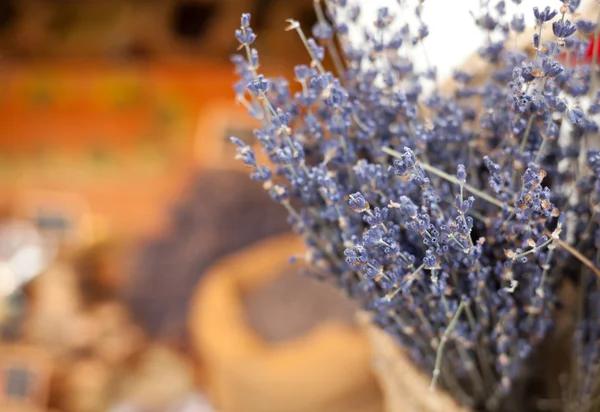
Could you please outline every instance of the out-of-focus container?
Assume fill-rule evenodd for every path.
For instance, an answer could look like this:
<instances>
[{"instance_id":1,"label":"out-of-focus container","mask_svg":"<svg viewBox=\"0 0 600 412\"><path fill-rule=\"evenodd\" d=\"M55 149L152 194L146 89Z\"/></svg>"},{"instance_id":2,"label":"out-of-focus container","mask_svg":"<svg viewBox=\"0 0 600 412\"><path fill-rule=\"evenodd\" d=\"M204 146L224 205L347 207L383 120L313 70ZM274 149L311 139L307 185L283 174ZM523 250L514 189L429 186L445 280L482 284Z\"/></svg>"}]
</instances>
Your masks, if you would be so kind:
<instances>
[{"instance_id":1,"label":"out-of-focus container","mask_svg":"<svg viewBox=\"0 0 600 412\"><path fill-rule=\"evenodd\" d=\"M225 258L207 272L200 283L193 301L189 320L194 349L204 364L211 394L218 409L229 412L369 412L381 411L381 393L371 372L368 342L360 330L336 322L322 324L303 335L283 342L269 343L248 325L243 302L244 295L268 282L281 273L291 255L304 247L296 237L284 236L269 239Z\"/></svg>"}]
</instances>

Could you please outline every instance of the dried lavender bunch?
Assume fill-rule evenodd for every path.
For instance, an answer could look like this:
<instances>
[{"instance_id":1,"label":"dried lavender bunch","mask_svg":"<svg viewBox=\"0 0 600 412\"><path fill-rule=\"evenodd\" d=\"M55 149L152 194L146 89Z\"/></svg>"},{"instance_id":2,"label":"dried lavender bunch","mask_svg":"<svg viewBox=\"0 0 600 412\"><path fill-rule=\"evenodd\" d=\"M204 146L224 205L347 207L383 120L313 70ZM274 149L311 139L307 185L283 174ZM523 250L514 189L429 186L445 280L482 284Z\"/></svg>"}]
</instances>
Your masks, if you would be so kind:
<instances>
[{"instance_id":1,"label":"dried lavender bunch","mask_svg":"<svg viewBox=\"0 0 600 412\"><path fill-rule=\"evenodd\" d=\"M577 15L578 1L557 1L559 8L532 9L537 23L530 54L515 47L510 35L526 30L523 15L508 16L505 2L485 2L473 21L488 33L488 42L478 53L487 64L483 73L454 72L454 92L443 93L434 67L416 69L406 53L413 47L422 48L429 29L421 20L423 0L415 7L419 27L404 24L387 8L379 9L373 26L364 30L364 44L349 42L349 31L360 15L360 8L345 0L314 1L318 21L308 39L298 23L290 19L288 29L297 33L309 53L310 64L295 67L296 93L284 79L267 79L258 72L259 60L249 15L243 15L236 35L243 53L232 58L241 79L235 86L237 98L263 126L254 132L268 160L261 163L250 146L233 137L240 159L252 169L251 178L261 182L273 199L289 210L291 227L305 238L315 276L332 281L373 313L373 322L392 334L416 365L432 375L431 390L442 384L460 403L481 410L536 410L538 402L517 387L529 377L534 351L553 336L557 317L571 315L558 293L567 282L582 285L578 298L582 303L572 321L578 325L573 334L575 352L569 388L558 401L561 407L592 407L598 381L593 377L581 382L578 366L599 365L598 285L600 240L597 206L600 195L600 161L597 115L600 111L595 56L590 63L584 60L590 36L598 36L598 25ZM327 71L323 62L328 54L335 71Z\"/></svg>"}]
</instances>

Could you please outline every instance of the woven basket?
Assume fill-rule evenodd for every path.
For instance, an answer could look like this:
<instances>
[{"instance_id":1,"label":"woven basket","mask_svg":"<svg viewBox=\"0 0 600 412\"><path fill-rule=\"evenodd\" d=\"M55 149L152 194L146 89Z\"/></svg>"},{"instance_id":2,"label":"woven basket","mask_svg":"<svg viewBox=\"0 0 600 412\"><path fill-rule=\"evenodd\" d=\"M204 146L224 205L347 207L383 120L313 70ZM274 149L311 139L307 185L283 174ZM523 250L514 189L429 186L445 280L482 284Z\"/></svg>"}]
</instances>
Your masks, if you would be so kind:
<instances>
[{"instance_id":1,"label":"woven basket","mask_svg":"<svg viewBox=\"0 0 600 412\"><path fill-rule=\"evenodd\" d=\"M370 342L372 358L372 369L378 380L384 394L385 412L468 412L469 410L459 406L453 398L440 390L433 392L429 390L430 379L415 367L403 354L391 336L369 323L369 314L361 313L358 317Z\"/></svg>"}]
</instances>

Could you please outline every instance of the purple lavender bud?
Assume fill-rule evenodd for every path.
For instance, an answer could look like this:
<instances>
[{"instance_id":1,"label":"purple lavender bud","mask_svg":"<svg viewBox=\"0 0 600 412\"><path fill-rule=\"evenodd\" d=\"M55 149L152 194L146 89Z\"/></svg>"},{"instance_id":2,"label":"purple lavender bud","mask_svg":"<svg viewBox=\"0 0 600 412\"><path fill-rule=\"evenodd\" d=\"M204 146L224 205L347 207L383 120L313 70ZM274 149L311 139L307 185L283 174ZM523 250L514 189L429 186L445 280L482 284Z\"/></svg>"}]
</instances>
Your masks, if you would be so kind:
<instances>
[{"instance_id":1,"label":"purple lavender bud","mask_svg":"<svg viewBox=\"0 0 600 412\"><path fill-rule=\"evenodd\" d=\"M569 11L572 13L576 12L576 11L580 4L581 0L570 0L568 1Z\"/></svg>"},{"instance_id":2,"label":"purple lavender bud","mask_svg":"<svg viewBox=\"0 0 600 412\"><path fill-rule=\"evenodd\" d=\"M494 42L486 45L478 50L479 55L484 58L488 61L494 63L498 62L500 59L500 55L504 47L504 41L497 41L499 42Z\"/></svg>"},{"instance_id":3,"label":"purple lavender bud","mask_svg":"<svg viewBox=\"0 0 600 412\"><path fill-rule=\"evenodd\" d=\"M403 154L403 158L408 167L412 167L415 165L416 161L415 155L413 151L409 148L408 147L404 147L405 153Z\"/></svg>"},{"instance_id":4,"label":"purple lavender bud","mask_svg":"<svg viewBox=\"0 0 600 412\"><path fill-rule=\"evenodd\" d=\"M523 13L518 15L514 15L512 20L511 21L510 25L511 29L518 33L522 33L525 29L525 21Z\"/></svg>"},{"instance_id":5,"label":"purple lavender bud","mask_svg":"<svg viewBox=\"0 0 600 412\"><path fill-rule=\"evenodd\" d=\"M240 148L244 148L247 146L243 141L236 137L230 137L230 140L236 145Z\"/></svg>"},{"instance_id":6,"label":"purple lavender bud","mask_svg":"<svg viewBox=\"0 0 600 412\"><path fill-rule=\"evenodd\" d=\"M577 108L572 108L567 111L568 118L573 124L577 124L579 123L584 119L585 115L583 111L581 109Z\"/></svg>"},{"instance_id":7,"label":"purple lavender bud","mask_svg":"<svg viewBox=\"0 0 600 412\"><path fill-rule=\"evenodd\" d=\"M402 46L403 42L403 38L401 34L402 33L396 32L388 43L387 48L391 50L396 50L400 48Z\"/></svg>"},{"instance_id":8,"label":"purple lavender bud","mask_svg":"<svg viewBox=\"0 0 600 412\"><path fill-rule=\"evenodd\" d=\"M395 175L402 176L407 174L409 169L413 168L415 164L416 160L413 151L406 147L404 147L405 153L402 154L401 159L394 159L393 165L388 168L390 172Z\"/></svg>"},{"instance_id":9,"label":"purple lavender bud","mask_svg":"<svg viewBox=\"0 0 600 412\"><path fill-rule=\"evenodd\" d=\"M241 16L241 27L245 28L249 28L251 17L252 16L248 13L243 13Z\"/></svg>"},{"instance_id":10,"label":"purple lavender bud","mask_svg":"<svg viewBox=\"0 0 600 412\"><path fill-rule=\"evenodd\" d=\"M313 38L309 38L307 41L309 47L314 57L317 61L322 61L324 58L325 53L324 51L324 47L319 46Z\"/></svg>"},{"instance_id":11,"label":"purple lavender bud","mask_svg":"<svg viewBox=\"0 0 600 412\"><path fill-rule=\"evenodd\" d=\"M389 25L393 20L393 16L390 15L389 10L387 7L382 7L377 10L377 18L375 22L375 26L379 29L383 29Z\"/></svg>"},{"instance_id":12,"label":"purple lavender bud","mask_svg":"<svg viewBox=\"0 0 600 412\"><path fill-rule=\"evenodd\" d=\"M466 170L464 165L463 164L459 164L457 167L457 177L460 182L466 182Z\"/></svg>"},{"instance_id":13,"label":"purple lavender bud","mask_svg":"<svg viewBox=\"0 0 600 412\"><path fill-rule=\"evenodd\" d=\"M348 28L347 24L346 24L342 22L336 24L335 29L336 32L341 35L345 35L348 34L349 29Z\"/></svg>"},{"instance_id":14,"label":"purple lavender bud","mask_svg":"<svg viewBox=\"0 0 600 412\"><path fill-rule=\"evenodd\" d=\"M459 210L460 212L462 209L462 204L461 197L460 195L456 195L454 201L454 205L455 209Z\"/></svg>"},{"instance_id":15,"label":"purple lavender bud","mask_svg":"<svg viewBox=\"0 0 600 412\"><path fill-rule=\"evenodd\" d=\"M264 77L263 75L259 75L247 85L248 90L252 93L257 96L261 96L265 94L267 92L268 88L268 82Z\"/></svg>"},{"instance_id":16,"label":"purple lavender bud","mask_svg":"<svg viewBox=\"0 0 600 412\"><path fill-rule=\"evenodd\" d=\"M309 75L309 67L305 65L296 65L294 68L296 79L301 80L299 81L306 80Z\"/></svg>"},{"instance_id":17,"label":"purple lavender bud","mask_svg":"<svg viewBox=\"0 0 600 412\"><path fill-rule=\"evenodd\" d=\"M230 56L230 60L236 67L245 64L243 63L247 63L246 59L241 55L239 54L234 54Z\"/></svg>"},{"instance_id":18,"label":"purple lavender bud","mask_svg":"<svg viewBox=\"0 0 600 412\"><path fill-rule=\"evenodd\" d=\"M354 212L361 213L369 209L369 205L367 201L365 199L361 192L355 192L357 193L350 194L349 197L349 205L350 207Z\"/></svg>"},{"instance_id":19,"label":"purple lavender bud","mask_svg":"<svg viewBox=\"0 0 600 412\"><path fill-rule=\"evenodd\" d=\"M537 240L535 245L537 249L538 248L541 247L543 243L544 244L549 239L548 236L544 235Z\"/></svg>"},{"instance_id":20,"label":"purple lavender bud","mask_svg":"<svg viewBox=\"0 0 600 412\"><path fill-rule=\"evenodd\" d=\"M381 243L383 236L382 229L378 226L373 226L366 230L363 234L362 239L365 246L373 247Z\"/></svg>"},{"instance_id":21,"label":"purple lavender bud","mask_svg":"<svg viewBox=\"0 0 600 412\"><path fill-rule=\"evenodd\" d=\"M327 40L333 38L333 29L330 24L325 21L322 21L315 23L312 29L312 33L315 38L322 40Z\"/></svg>"},{"instance_id":22,"label":"purple lavender bud","mask_svg":"<svg viewBox=\"0 0 600 412\"><path fill-rule=\"evenodd\" d=\"M291 120L291 115L288 113L279 108L276 111L275 117L274 115L271 119L271 120L274 126L278 128L283 128L288 126Z\"/></svg>"},{"instance_id":23,"label":"purple lavender bud","mask_svg":"<svg viewBox=\"0 0 600 412\"><path fill-rule=\"evenodd\" d=\"M556 111L562 113L564 113L567 108L567 104L565 100L564 99L551 97L551 98L547 99L550 107L554 109Z\"/></svg>"},{"instance_id":24,"label":"purple lavender bud","mask_svg":"<svg viewBox=\"0 0 600 412\"><path fill-rule=\"evenodd\" d=\"M588 112L590 115L594 115L600 113L600 100L596 99L598 100L592 102L589 107Z\"/></svg>"},{"instance_id":25,"label":"purple lavender bud","mask_svg":"<svg viewBox=\"0 0 600 412\"><path fill-rule=\"evenodd\" d=\"M401 196L399 199L400 211L403 215L408 217L412 219L416 217L418 212L417 206L413 203L411 199L405 196Z\"/></svg>"},{"instance_id":26,"label":"purple lavender bud","mask_svg":"<svg viewBox=\"0 0 600 412\"><path fill-rule=\"evenodd\" d=\"M559 129L559 128L555 122L551 120L549 120L544 124L545 136L552 139L556 139L558 137Z\"/></svg>"},{"instance_id":27,"label":"purple lavender bud","mask_svg":"<svg viewBox=\"0 0 600 412\"><path fill-rule=\"evenodd\" d=\"M235 35L237 40L243 45L249 45L253 43L255 41L256 37L251 28L246 28L244 29L239 29L235 31Z\"/></svg>"},{"instance_id":28,"label":"purple lavender bud","mask_svg":"<svg viewBox=\"0 0 600 412\"><path fill-rule=\"evenodd\" d=\"M563 21L557 21L552 24L553 33L557 38L562 39L567 38L577 31L577 26L572 24L569 20Z\"/></svg>"},{"instance_id":29,"label":"purple lavender bud","mask_svg":"<svg viewBox=\"0 0 600 412\"><path fill-rule=\"evenodd\" d=\"M491 15L487 14L485 14L485 15L479 18L477 22L479 26L486 30L491 31L495 29L498 24L498 21L494 19Z\"/></svg>"},{"instance_id":30,"label":"purple lavender bud","mask_svg":"<svg viewBox=\"0 0 600 412\"><path fill-rule=\"evenodd\" d=\"M243 96L245 92L246 88L246 86L244 82L243 81L239 81L234 83L234 89L236 96Z\"/></svg>"},{"instance_id":31,"label":"purple lavender bud","mask_svg":"<svg viewBox=\"0 0 600 412\"><path fill-rule=\"evenodd\" d=\"M489 156L486 156L483 158L485 166L487 167L490 172L494 173L498 173L500 170L500 166L492 161L491 160Z\"/></svg>"},{"instance_id":32,"label":"purple lavender bud","mask_svg":"<svg viewBox=\"0 0 600 412\"><path fill-rule=\"evenodd\" d=\"M599 130L600 132L600 125L595 121L588 119L583 119L583 121L581 125L581 130L585 133L594 134L598 133Z\"/></svg>"},{"instance_id":33,"label":"purple lavender bud","mask_svg":"<svg viewBox=\"0 0 600 412\"><path fill-rule=\"evenodd\" d=\"M400 248L398 244L394 241L389 239L387 239L386 244L387 242L389 246L386 246L385 249L384 248L386 254L398 254L396 253L400 252Z\"/></svg>"},{"instance_id":34,"label":"purple lavender bud","mask_svg":"<svg viewBox=\"0 0 600 412\"><path fill-rule=\"evenodd\" d=\"M589 34L593 33L595 31L596 27L596 23L592 21L586 20L578 20L576 23L578 30L579 30L584 33Z\"/></svg>"},{"instance_id":35,"label":"purple lavender bud","mask_svg":"<svg viewBox=\"0 0 600 412\"><path fill-rule=\"evenodd\" d=\"M272 174L271 170L267 167L263 165L260 165L255 168L254 172L250 175L251 179L262 182L265 182L270 180L272 176Z\"/></svg>"},{"instance_id":36,"label":"purple lavender bud","mask_svg":"<svg viewBox=\"0 0 600 412\"><path fill-rule=\"evenodd\" d=\"M325 75L319 75L321 74L313 76L310 80L310 84L311 88L321 91L325 89L330 83L330 79L329 76Z\"/></svg>"},{"instance_id":37,"label":"purple lavender bud","mask_svg":"<svg viewBox=\"0 0 600 412\"><path fill-rule=\"evenodd\" d=\"M456 70L453 72L453 76L454 80L460 83L466 84L468 83L472 80L473 76L473 75L460 70Z\"/></svg>"},{"instance_id":38,"label":"purple lavender bud","mask_svg":"<svg viewBox=\"0 0 600 412\"><path fill-rule=\"evenodd\" d=\"M351 22L356 23L360 14L361 10L359 6L351 6L348 10L348 17Z\"/></svg>"},{"instance_id":39,"label":"purple lavender bud","mask_svg":"<svg viewBox=\"0 0 600 412\"><path fill-rule=\"evenodd\" d=\"M537 7L534 7L533 10L536 21L538 25L541 25L546 22L551 20L556 16L558 12L556 10L552 10L547 6L544 10L540 11Z\"/></svg>"},{"instance_id":40,"label":"purple lavender bud","mask_svg":"<svg viewBox=\"0 0 600 412\"><path fill-rule=\"evenodd\" d=\"M324 101L326 105L334 109L340 108L345 102L347 98L347 94L345 90L338 86L334 86L328 89Z\"/></svg>"},{"instance_id":41,"label":"purple lavender bud","mask_svg":"<svg viewBox=\"0 0 600 412\"><path fill-rule=\"evenodd\" d=\"M366 249L361 245L357 245L353 248L344 250L344 255L348 264L355 265L362 265L367 262L368 256Z\"/></svg>"},{"instance_id":42,"label":"purple lavender bud","mask_svg":"<svg viewBox=\"0 0 600 412\"><path fill-rule=\"evenodd\" d=\"M436 268L438 265L437 258L431 248L426 251L426 255L423 259L423 263L425 267L429 269Z\"/></svg>"},{"instance_id":43,"label":"purple lavender bud","mask_svg":"<svg viewBox=\"0 0 600 412\"><path fill-rule=\"evenodd\" d=\"M495 8L498 14L502 16L506 14L506 5L504 0L500 0L496 5Z\"/></svg>"},{"instance_id":44,"label":"purple lavender bud","mask_svg":"<svg viewBox=\"0 0 600 412\"><path fill-rule=\"evenodd\" d=\"M503 189L504 180L500 174L500 166L492 161L487 155L483 159L485 165L490 173L489 179L489 183L494 192L499 193Z\"/></svg>"},{"instance_id":45,"label":"purple lavender bud","mask_svg":"<svg viewBox=\"0 0 600 412\"><path fill-rule=\"evenodd\" d=\"M238 154L237 156L242 159L245 164L253 167L256 166L256 160L254 152L249 146L239 139L235 137L231 137L230 140L237 146L236 150Z\"/></svg>"},{"instance_id":46,"label":"purple lavender bud","mask_svg":"<svg viewBox=\"0 0 600 412\"><path fill-rule=\"evenodd\" d=\"M286 200L290 198L290 193L288 189L284 186L279 184L276 184L271 186L268 190L268 192L272 199L276 202L281 202Z\"/></svg>"},{"instance_id":47,"label":"purple lavender bud","mask_svg":"<svg viewBox=\"0 0 600 412\"><path fill-rule=\"evenodd\" d=\"M546 77L554 77L561 73L563 70L563 68L561 64L554 60L549 58L544 58L542 62L542 69Z\"/></svg>"},{"instance_id":48,"label":"purple lavender bud","mask_svg":"<svg viewBox=\"0 0 600 412\"><path fill-rule=\"evenodd\" d=\"M259 59L258 52L257 50L253 48L251 51L250 62L253 67L256 68L259 66Z\"/></svg>"},{"instance_id":49,"label":"purple lavender bud","mask_svg":"<svg viewBox=\"0 0 600 412\"><path fill-rule=\"evenodd\" d=\"M287 165L291 164L293 161L293 155L291 150L288 146L283 148L278 148L272 156L272 160L278 164Z\"/></svg>"},{"instance_id":50,"label":"purple lavender bud","mask_svg":"<svg viewBox=\"0 0 600 412\"><path fill-rule=\"evenodd\" d=\"M430 67L424 72L423 76L428 79L431 80L435 80L437 77L437 68L435 67Z\"/></svg>"},{"instance_id":51,"label":"purple lavender bud","mask_svg":"<svg viewBox=\"0 0 600 412\"><path fill-rule=\"evenodd\" d=\"M470 197L462 201L461 209L462 213L467 213L473 206L475 198L471 196Z\"/></svg>"},{"instance_id":52,"label":"purple lavender bud","mask_svg":"<svg viewBox=\"0 0 600 412\"><path fill-rule=\"evenodd\" d=\"M539 169L536 164L530 163L528 167L522 177L523 188L528 192L541 182L541 177L539 173Z\"/></svg>"},{"instance_id":53,"label":"purple lavender bud","mask_svg":"<svg viewBox=\"0 0 600 412\"><path fill-rule=\"evenodd\" d=\"M388 215L388 210L387 208L383 208L381 209L377 207L375 207L372 212L372 215L367 214L363 215L363 220L372 226L381 224L387 219Z\"/></svg>"},{"instance_id":54,"label":"purple lavender bud","mask_svg":"<svg viewBox=\"0 0 600 412\"><path fill-rule=\"evenodd\" d=\"M535 33L533 36L533 44L536 49L539 49L540 45L540 37L538 33Z\"/></svg>"},{"instance_id":55,"label":"purple lavender bud","mask_svg":"<svg viewBox=\"0 0 600 412\"><path fill-rule=\"evenodd\" d=\"M365 273L365 279L370 280L372 280L381 274L380 264L377 260L373 259L369 262L369 266L367 266Z\"/></svg>"}]
</instances>

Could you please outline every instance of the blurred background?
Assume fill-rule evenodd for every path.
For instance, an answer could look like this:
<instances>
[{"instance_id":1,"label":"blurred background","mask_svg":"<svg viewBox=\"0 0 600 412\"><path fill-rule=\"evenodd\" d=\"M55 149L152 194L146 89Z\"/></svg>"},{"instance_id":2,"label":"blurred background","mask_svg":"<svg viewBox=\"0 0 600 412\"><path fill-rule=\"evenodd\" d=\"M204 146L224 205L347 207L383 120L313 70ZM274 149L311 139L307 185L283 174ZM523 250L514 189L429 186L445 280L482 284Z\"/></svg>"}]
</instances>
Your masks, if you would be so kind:
<instances>
[{"instance_id":1,"label":"blurred background","mask_svg":"<svg viewBox=\"0 0 600 412\"><path fill-rule=\"evenodd\" d=\"M292 65L306 60L300 41L294 36L281 36L285 18L293 15L309 28L314 20L311 1L257 0L0 0L0 411L190 411L233 410L211 393L213 371L206 367L202 349L190 336L190 305L200 279L213 262L260 239L287 231L285 214L248 180L246 171L234 160L229 135L252 138L253 123L235 103L232 87L235 78L229 58L237 46L233 33L243 12L254 12L253 27L261 34L257 43L264 65L272 71L291 73ZM258 323L268 324L260 295L248 297ZM266 212L271 218L258 220Z\"/></svg>"},{"instance_id":2,"label":"blurred background","mask_svg":"<svg viewBox=\"0 0 600 412\"><path fill-rule=\"evenodd\" d=\"M303 248L287 231L286 214L249 180L228 140L232 134L253 144L253 122L235 102L232 87L235 78L229 58L238 45L233 35L242 12L251 12L263 72L292 77L293 66L309 61L298 37L283 30L287 17L298 19L308 33L314 22L313 0L0 0L0 411L111 412L169 412L218 411L229 412L382 411L381 394L372 375L368 346L354 320L355 307L332 291L298 274L302 268L288 265L287 258ZM472 32L468 7L456 14L454 2L432 0L423 17L432 27L428 47L433 64L443 63L440 73L445 76L475 50L482 36ZM453 25L454 37L448 38L443 27ZM370 9L392 2L369 1Z\"/></svg>"}]
</instances>

